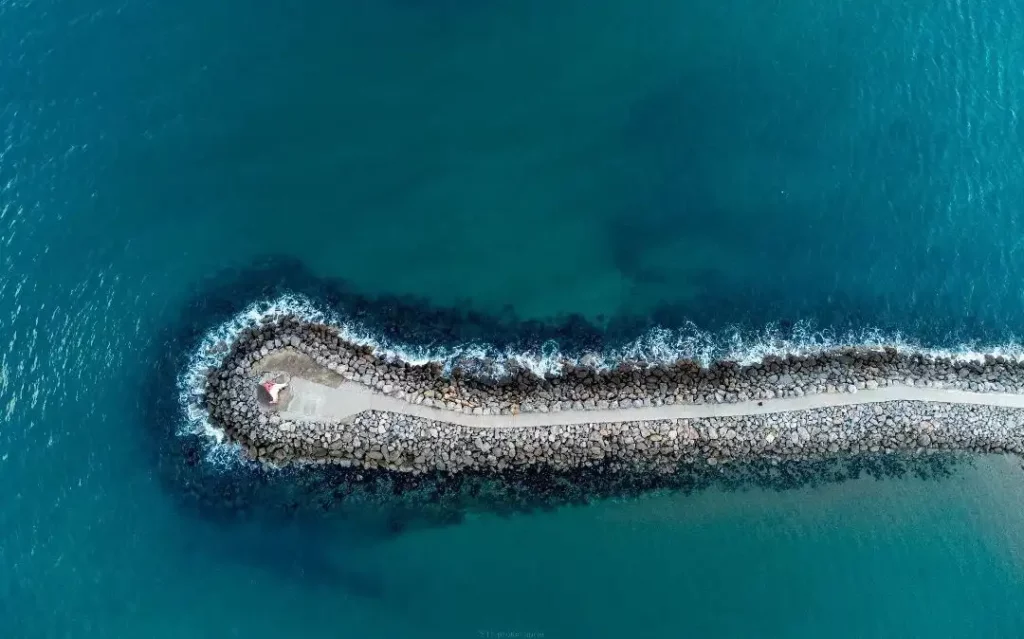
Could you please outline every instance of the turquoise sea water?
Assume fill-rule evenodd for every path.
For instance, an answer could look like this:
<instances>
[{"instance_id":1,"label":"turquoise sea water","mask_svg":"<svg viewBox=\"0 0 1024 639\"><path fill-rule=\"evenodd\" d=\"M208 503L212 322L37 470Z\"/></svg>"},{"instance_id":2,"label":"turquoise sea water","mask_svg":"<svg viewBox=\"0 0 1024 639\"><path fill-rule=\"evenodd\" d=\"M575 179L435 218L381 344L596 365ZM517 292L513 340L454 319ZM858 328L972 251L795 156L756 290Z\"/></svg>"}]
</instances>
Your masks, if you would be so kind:
<instances>
[{"instance_id":1,"label":"turquoise sea water","mask_svg":"<svg viewBox=\"0 0 1024 639\"><path fill-rule=\"evenodd\" d=\"M250 304L290 289L356 320L382 340L437 349L471 340L520 348L619 348L661 326L656 349L751 351L768 328L791 340L824 331L841 339L867 335L947 348L1006 347L1024 331L1024 8L1008 0L794 2L347 0L335 3L0 0L0 637L415 636L1020 636L1024 630L1023 473L1014 459L977 458L946 479L863 479L784 491L654 492L504 517L481 511L450 525L382 531L368 523L387 497L352 512L287 501L235 515L239 483L260 480L183 442L176 381L200 334ZM209 482L227 495L210 509L188 498Z\"/></svg>"}]
</instances>

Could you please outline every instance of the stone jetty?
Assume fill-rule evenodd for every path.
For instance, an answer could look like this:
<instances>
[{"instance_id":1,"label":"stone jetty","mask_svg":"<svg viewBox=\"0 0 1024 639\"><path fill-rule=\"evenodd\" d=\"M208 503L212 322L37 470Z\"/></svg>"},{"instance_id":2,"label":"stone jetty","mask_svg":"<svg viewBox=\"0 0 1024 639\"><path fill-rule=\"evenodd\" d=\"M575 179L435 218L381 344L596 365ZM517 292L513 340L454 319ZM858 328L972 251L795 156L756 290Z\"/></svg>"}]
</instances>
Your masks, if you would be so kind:
<instances>
[{"instance_id":1,"label":"stone jetty","mask_svg":"<svg viewBox=\"0 0 1024 639\"><path fill-rule=\"evenodd\" d=\"M221 364L208 372L202 398L212 422L255 459L269 464L316 463L414 473L476 471L493 472L527 468L673 471L682 463L715 466L739 461L820 459L848 455L950 451L1020 453L1024 444L1024 363L998 357L963 361L884 349L865 348L768 358L752 366L723 361L706 368L690 360L655 367L626 362L611 371L567 362L559 374L539 376L524 368L493 379L470 372L488 369L488 362L466 361L446 372L438 362L421 365L382 357L370 348L345 341L336 328L285 315L244 330L227 349ZM259 393L259 383L269 379L290 383L275 406Z\"/></svg>"}]
</instances>

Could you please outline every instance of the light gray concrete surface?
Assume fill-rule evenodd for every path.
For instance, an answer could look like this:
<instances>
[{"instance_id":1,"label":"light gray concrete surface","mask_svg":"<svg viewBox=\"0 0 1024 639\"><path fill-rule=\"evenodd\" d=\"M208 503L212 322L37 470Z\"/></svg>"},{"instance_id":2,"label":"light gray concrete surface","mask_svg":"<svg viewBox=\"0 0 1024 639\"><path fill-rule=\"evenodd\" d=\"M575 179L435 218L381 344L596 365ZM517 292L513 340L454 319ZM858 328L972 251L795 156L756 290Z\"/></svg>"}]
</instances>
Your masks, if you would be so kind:
<instances>
[{"instance_id":1,"label":"light gray concrete surface","mask_svg":"<svg viewBox=\"0 0 1024 639\"><path fill-rule=\"evenodd\" d=\"M517 427L540 427L592 423L607 423L686 418L726 417L775 413L835 406L902 401L916 401L1024 408L1024 394L983 393L942 389L901 386L859 391L855 393L832 393L718 404L679 404L656 407L622 408L603 410L573 410L545 413L534 412L515 415L477 415L415 404L378 393L352 382L345 382L335 387L293 376L280 412L283 418L295 421L341 422L361 412L369 410L386 411L471 427L488 428Z\"/></svg>"}]
</instances>

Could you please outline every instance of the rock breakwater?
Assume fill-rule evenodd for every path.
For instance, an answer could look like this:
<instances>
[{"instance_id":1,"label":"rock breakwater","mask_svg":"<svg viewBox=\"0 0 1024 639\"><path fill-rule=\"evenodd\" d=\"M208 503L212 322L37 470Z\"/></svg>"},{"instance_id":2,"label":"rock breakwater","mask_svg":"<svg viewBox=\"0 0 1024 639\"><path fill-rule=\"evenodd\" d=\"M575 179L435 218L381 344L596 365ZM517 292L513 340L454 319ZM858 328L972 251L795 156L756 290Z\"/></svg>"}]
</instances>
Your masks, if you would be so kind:
<instances>
[{"instance_id":1,"label":"rock breakwater","mask_svg":"<svg viewBox=\"0 0 1024 639\"><path fill-rule=\"evenodd\" d=\"M647 468L667 471L681 464L718 465L734 461L810 459L841 455L948 450L1021 453L1024 408L979 404L909 401L833 406L753 415L637 421L628 417L630 408L723 404L866 391L882 388L952 389L974 393L1024 393L1024 363L997 357L965 361L883 349L851 349L770 359L749 366L724 361L705 368L690 360L655 367L626 362L612 370L567 363L560 374L539 376L527 369L515 369L493 379L470 372L487 369L487 362L464 362L447 372L437 363L418 365L377 356L370 348L345 342L336 328L287 315L242 331L227 349L221 365L208 372L203 399L211 420L254 458L277 465L297 461L411 472L501 471L511 468ZM363 410L349 419L329 421L290 418L258 400L256 391L261 361L286 351L310 362L302 377L322 375L413 405L478 416L618 409L624 418L611 422L559 425L554 415L549 426L484 428L456 424L395 411Z\"/></svg>"}]
</instances>

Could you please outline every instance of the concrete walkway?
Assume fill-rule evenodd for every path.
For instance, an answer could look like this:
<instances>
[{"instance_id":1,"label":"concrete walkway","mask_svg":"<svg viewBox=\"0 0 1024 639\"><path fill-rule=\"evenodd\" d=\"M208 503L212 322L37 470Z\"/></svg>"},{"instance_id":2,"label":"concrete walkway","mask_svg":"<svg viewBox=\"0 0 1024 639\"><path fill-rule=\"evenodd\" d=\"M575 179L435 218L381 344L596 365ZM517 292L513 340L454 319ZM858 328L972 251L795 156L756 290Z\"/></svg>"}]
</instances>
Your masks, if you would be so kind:
<instances>
[{"instance_id":1,"label":"concrete walkway","mask_svg":"<svg viewBox=\"0 0 1024 639\"><path fill-rule=\"evenodd\" d=\"M295 421L340 422L366 410L386 411L471 427L490 428L515 427L539 427L591 423L605 423L685 418L723 417L765 414L828 407L896 401L916 401L1024 408L1024 394L982 393L944 389L905 387L889 387L852 393L833 393L761 400L732 403L608 409L604 410L575 410L547 413L528 413L516 415L476 415L420 405L377 393L363 386L349 382L334 387L297 377L291 377L288 397L282 403L280 412L283 418Z\"/></svg>"}]
</instances>

